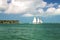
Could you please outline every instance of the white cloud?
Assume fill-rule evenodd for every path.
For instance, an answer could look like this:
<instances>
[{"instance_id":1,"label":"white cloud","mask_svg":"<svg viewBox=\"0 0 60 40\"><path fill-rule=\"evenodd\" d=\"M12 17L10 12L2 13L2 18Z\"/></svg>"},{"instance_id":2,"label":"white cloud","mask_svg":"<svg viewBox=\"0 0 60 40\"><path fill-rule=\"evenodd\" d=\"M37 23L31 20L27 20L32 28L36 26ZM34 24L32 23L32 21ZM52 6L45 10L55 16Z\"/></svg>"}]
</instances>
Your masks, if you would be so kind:
<instances>
[{"instance_id":1,"label":"white cloud","mask_svg":"<svg viewBox=\"0 0 60 40\"><path fill-rule=\"evenodd\" d=\"M6 10L8 7L7 0L0 0L0 12L2 10Z\"/></svg>"},{"instance_id":2,"label":"white cloud","mask_svg":"<svg viewBox=\"0 0 60 40\"><path fill-rule=\"evenodd\" d=\"M9 6L8 11L7 9L6 13L20 13L24 12L28 10L33 1L26 1L16 0L12 0L12 2Z\"/></svg>"},{"instance_id":3,"label":"white cloud","mask_svg":"<svg viewBox=\"0 0 60 40\"><path fill-rule=\"evenodd\" d=\"M43 0L40 1L36 1L35 5L36 4L36 6L37 8L40 7L40 8L43 8L46 7L47 4L47 2L45 2ZM38 3L37 3L38 2Z\"/></svg>"},{"instance_id":4,"label":"white cloud","mask_svg":"<svg viewBox=\"0 0 60 40\"><path fill-rule=\"evenodd\" d=\"M47 2L42 1L41 6L42 8L46 7L47 3Z\"/></svg>"},{"instance_id":5,"label":"white cloud","mask_svg":"<svg viewBox=\"0 0 60 40\"><path fill-rule=\"evenodd\" d=\"M38 16L49 16L60 15L60 8L57 8L52 7L48 8L45 12L44 9L39 9L38 12L39 12Z\"/></svg>"},{"instance_id":6,"label":"white cloud","mask_svg":"<svg viewBox=\"0 0 60 40\"><path fill-rule=\"evenodd\" d=\"M15 14L20 13L22 13L23 12L36 10L36 8L41 7L39 8L44 8L47 4L47 2L45 2L42 0L12 0L12 4L11 2L7 11L6 9L6 13L17 13ZM17 9L17 10L16 11L16 9Z\"/></svg>"},{"instance_id":7,"label":"white cloud","mask_svg":"<svg viewBox=\"0 0 60 40\"><path fill-rule=\"evenodd\" d=\"M49 16L56 15L60 15L60 8L57 8L57 9L53 7L49 8L48 8L45 13L47 17L48 16L51 15Z\"/></svg>"},{"instance_id":8,"label":"white cloud","mask_svg":"<svg viewBox=\"0 0 60 40\"><path fill-rule=\"evenodd\" d=\"M57 8L55 11L56 16L57 15L60 15L60 8Z\"/></svg>"},{"instance_id":9,"label":"white cloud","mask_svg":"<svg viewBox=\"0 0 60 40\"><path fill-rule=\"evenodd\" d=\"M46 7L50 8L48 7L54 7L54 6L58 4L56 3L52 4L54 3L50 3L49 5L48 3Z\"/></svg>"},{"instance_id":10,"label":"white cloud","mask_svg":"<svg viewBox=\"0 0 60 40\"><path fill-rule=\"evenodd\" d=\"M43 16L44 14L44 10L43 9L39 9L38 11L38 13L39 11L38 16Z\"/></svg>"},{"instance_id":11,"label":"white cloud","mask_svg":"<svg viewBox=\"0 0 60 40\"><path fill-rule=\"evenodd\" d=\"M48 8L45 12L44 9L39 9L39 14L37 15L42 16L46 16L57 15L55 14L56 8L52 7L50 8Z\"/></svg>"},{"instance_id":12,"label":"white cloud","mask_svg":"<svg viewBox=\"0 0 60 40\"><path fill-rule=\"evenodd\" d=\"M51 7L52 8L48 8L46 12L46 13L50 13L51 14L55 12L55 8Z\"/></svg>"},{"instance_id":13,"label":"white cloud","mask_svg":"<svg viewBox=\"0 0 60 40\"><path fill-rule=\"evenodd\" d=\"M58 5L58 8L60 8L60 5Z\"/></svg>"},{"instance_id":14,"label":"white cloud","mask_svg":"<svg viewBox=\"0 0 60 40\"><path fill-rule=\"evenodd\" d=\"M52 15L60 15L60 5L59 5L56 3L52 4L54 3L47 4L49 3L42 1L44 0L12 0L12 2L8 5L6 2L7 0L4 1L4 0L3 1L3 4L1 0L0 0L0 9L6 9L5 13L9 14L13 13L11 14L22 14L23 12L23 15L29 17L27 16L31 17L29 16L35 16L33 15L38 16L43 16L47 15L45 16L49 15L47 16ZM55 6L58 7L58 8L53 7ZM56 6L56 5L57 5L58 6ZM45 8L47 9L44 9Z\"/></svg>"},{"instance_id":15,"label":"white cloud","mask_svg":"<svg viewBox=\"0 0 60 40\"><path fill-rule=\"evenodd\" d=\"M24 14L23 17L32 17L33 15L34 14L26 13L28 14Z\"/></svg>"},{"instance_id":16,"label":"white cloud","mask_svg":"<svg viewBox=\"0 0 60 40\"><path fill-rule=\"evenodd\" d=\"M48 8L46 12L45 11L46 15L46 16L53 15L55 11L55 8Z\"/></svg>"},{"instance_id":17,"label":"white cloud","mask_svg":"<svg viewBox=\"0 0 60 40\"><path fill-rule=\"evenodd\" d=\"M44 13L43 9L39 9L38 12L40 13Z\"/></svg>"}]
</instances>

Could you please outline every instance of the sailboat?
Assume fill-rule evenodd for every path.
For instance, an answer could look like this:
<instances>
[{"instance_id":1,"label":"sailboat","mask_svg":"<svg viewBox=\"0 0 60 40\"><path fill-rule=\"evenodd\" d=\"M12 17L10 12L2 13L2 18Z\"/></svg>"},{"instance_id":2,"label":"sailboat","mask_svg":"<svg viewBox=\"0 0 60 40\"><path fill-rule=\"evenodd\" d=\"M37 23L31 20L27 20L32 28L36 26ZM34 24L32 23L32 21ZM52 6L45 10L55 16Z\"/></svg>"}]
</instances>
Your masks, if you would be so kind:
<instances>
[{"instance_id":1,"label":"sailboat","mask_svg":"<svg viewBox=\"0 0 60 40\"><path fill-rule=\"evenodd\" d=\"M40 24L44 22L42 20L38 18L38 19L35 17L34 16L33 23L34 24Z\"/></svg>"}]
</instances>

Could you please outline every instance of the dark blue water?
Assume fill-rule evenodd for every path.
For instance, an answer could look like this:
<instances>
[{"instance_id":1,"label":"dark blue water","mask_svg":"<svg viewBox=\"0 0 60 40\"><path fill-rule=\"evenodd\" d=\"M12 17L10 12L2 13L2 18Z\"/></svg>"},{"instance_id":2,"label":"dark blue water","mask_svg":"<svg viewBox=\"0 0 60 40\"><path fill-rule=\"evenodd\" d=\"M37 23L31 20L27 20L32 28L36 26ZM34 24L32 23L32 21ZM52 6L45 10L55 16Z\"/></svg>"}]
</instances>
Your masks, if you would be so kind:
<instances>
[{"instance_id":1,"label":"dark blue water","mask_svg":"<svg viewBox=\"0 0 60 40\"><path fill-rule=\"evenodd\" d=\"M0 24L0 40L60 40L60 24Z\"/></svg>"}]
</instances>

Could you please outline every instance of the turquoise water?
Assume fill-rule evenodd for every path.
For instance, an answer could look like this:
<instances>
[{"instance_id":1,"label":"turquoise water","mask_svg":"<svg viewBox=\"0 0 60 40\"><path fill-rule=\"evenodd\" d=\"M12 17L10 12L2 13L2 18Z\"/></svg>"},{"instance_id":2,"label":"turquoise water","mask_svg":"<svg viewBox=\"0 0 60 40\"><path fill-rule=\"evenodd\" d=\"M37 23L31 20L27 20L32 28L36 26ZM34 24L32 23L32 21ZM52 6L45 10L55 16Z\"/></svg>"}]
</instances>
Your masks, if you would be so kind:
<instances>
[{"instance_id":1,"label":"turquoise water","mask_svg":"<svg viewBox=\"0 0 60 40\"><path fill-rule=\"evenodd\" d=\"M60 24L0 24L0 40L60 40Z\"/></svg>"}]
</instances>

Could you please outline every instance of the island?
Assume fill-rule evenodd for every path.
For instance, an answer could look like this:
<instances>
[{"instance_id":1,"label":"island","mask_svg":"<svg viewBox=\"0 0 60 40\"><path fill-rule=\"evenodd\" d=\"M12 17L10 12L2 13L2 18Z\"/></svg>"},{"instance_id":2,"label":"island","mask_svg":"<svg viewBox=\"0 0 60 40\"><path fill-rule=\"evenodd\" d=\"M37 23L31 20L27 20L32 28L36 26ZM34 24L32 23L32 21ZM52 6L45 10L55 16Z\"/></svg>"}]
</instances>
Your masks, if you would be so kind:
<instances>
[{"instance_id":1,"label":"island","mask_svg":"<svg viewBox=\"0 0 60 40\"><path fill-rule=\"evenodd\" d=\"M0 20L0 24L19 24L19 20Z\"/></svg>"}]
</instances>

